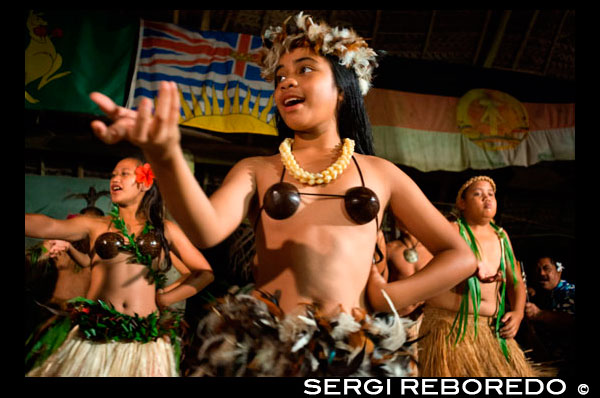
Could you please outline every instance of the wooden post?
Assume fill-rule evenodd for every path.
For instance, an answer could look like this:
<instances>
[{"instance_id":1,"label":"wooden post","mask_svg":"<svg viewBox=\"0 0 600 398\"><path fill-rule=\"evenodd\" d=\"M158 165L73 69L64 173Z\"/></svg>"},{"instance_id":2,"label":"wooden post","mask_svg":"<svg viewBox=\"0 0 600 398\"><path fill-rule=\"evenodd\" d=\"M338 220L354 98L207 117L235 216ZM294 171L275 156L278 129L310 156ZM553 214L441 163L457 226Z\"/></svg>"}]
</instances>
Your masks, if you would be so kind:
<instances>
[{"instance_id":1,"label":"wooden post","mask_svg":"<svg viewBox=\"0 0 600 398\"><path fill-rule=\"evenodd\" d=\"M421 58L423 58L429 46L430 40L432 33L436 15L436 10L433 10L432 13L431 17L428 31L424 45L422 52Z\"/></svg>"},{"instance_id":2,"label":"wooden post","mask_svg":"<svg viewBox=\"0 0 600 398\"><path fill-rule=\"evenodd\" d=\"M505 10L502 15L501 20L495 35L494 40L485 61L483 66L486 68L492 67L497 54L504 35L507 24L511 14L511 10Z\"/></svg>"},{"instance_id":3,"label":"wooden post","mask_svg":"<svg viewBox=\"0 0 600 398\"><path fill-rule=\"evenodd\" d=\"M492 10L488 10L486 14L486 16L480 37L478 43L475 54L473 58L473 64L477 64L476 63L479 57L483 43L484 40L487 33L489 22L491 18L492 12Z\"/></svg>"},{"instance_id":4,"label":"wooden post","mask_svg":"<svg viewBox=\"0 0 600 398\"><path fill-rule=\"evenodd\" d=\"M537 18L540 12L539 10L535 10L533 14L523 40L513 63L512 69L515 70L517 69L520 58L521 57L523 53L530 35Z\"/></svg>"},{"instance_id":5,"label":"wooden post","mask_svg":"<svg viewBox=\"0 0 600 398\"><path fill-rule=\"evenodd\" d=\"M205 31L210 30L210 10L204 10L202 16L202 20L200 30Z\"/></svg>"},{"instance_id":6,"label":"wooden post","mask_svg":"<svg viewBox=\"0 0 600 398\"><path fill-rule=\"evenodd\" d=\"M566 10L564 13L559 26L556 33L552 44L548 55L544 69L543 74L546 75L549 68L552 56L558 40L560 36L563 26L570 11Z\"/></svg>"},{"instance_id":7,"label":"wooden post","mask_svg":"<svg viewBox=\"0 0 600 398\"><path fill-rule=\"evenodd\" d=\"M228 10L226 14L225 20L221 29L222 31L226 31L227 28L232 16L233 11L232 10Z\"/></svg>"}]
</instances>

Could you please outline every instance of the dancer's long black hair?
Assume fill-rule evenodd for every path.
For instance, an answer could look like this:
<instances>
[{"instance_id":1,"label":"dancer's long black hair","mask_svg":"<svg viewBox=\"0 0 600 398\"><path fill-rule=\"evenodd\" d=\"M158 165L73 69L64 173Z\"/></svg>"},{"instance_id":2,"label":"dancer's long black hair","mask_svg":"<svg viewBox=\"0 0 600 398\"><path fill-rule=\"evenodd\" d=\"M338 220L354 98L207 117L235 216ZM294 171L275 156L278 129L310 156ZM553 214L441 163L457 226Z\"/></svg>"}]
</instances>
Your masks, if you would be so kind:
<instances>
[{"instance_id":1,"label":"dancer's long black hair","mask_svg":"<svg viewBox=\"0 0 600 398\"><path fill-rule=\"evenodd\" d=\"M145 217L154 228L157 233L164 251L166 267L159 270L166 272L171 268L172 264L170 256L170 252L169 245L165 236L164 229L164 221L166 217L166 208L157 183L157 180L155 179L150 189L146 191L137 210L136 215ZM138 158L133 158L138 160L140 165L146 163Z\"/></svg>"},{"instance_id":2,"label":"dancer's long black hair","mask_svg":"<svg viewBox=\"0 0 600 398\"><path fill-rule=\"evenodd\" d=\"M337 122L340 139L349 138L355 140L355 152L367 155L375 155L371 125L360 90L357 77L353 71L339 64L339 58L328 55L325 57L331 65L336 85L343 94L343 98L338 105L337 114ZM276 126L281 137L284 138L294 138L294 131L287 126L276 109L275 114Z\"/></svg>"}]
</instances>

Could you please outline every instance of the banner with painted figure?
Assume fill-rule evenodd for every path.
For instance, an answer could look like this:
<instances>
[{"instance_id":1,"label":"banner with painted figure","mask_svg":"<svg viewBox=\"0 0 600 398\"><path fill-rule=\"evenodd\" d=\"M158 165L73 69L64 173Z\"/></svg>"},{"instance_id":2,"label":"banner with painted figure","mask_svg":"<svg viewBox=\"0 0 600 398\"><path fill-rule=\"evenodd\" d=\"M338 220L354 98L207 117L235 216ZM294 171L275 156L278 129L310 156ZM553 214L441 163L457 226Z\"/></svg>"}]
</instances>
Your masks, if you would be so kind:
<instances>
[{"instance_id":1,"label":"banner with painted figure","mask_svg":"<svg viewBox=\"0 0 600 398\"><path fill-rule=\"evenodd\" d=\"M398 164L406 165L426 172L435 170L460 171L467 169L491 169L509 166L529 166L541 161L575 160L575 103L522 103L509 94L497 90L471 89L460 98L374 88L370 90L365 100L373 131L376 154Z\"/></svg>"},{"instance_id":2,"label":"banner with painted figure","mask_svg":"<svg viewBox=\"0 0 600 398\"><path fill-rule=\"evenodd\" d=\"M260 77L260 71L256 62L259 50L263 45L260 37L243 34L214 31L192 31L173 24L141 20L140 39L132 87L128 107L135 109L143 96L154 99L157 95L161 80L177 82L182 103L180 125L225 133L249 133L269 135L277 135L274 119L273 84L265 81Z\"/></svg>"},{"instance_id":3,"label":"banner with painted figure","mask_svg":"<svg viewBox=\"0 0 600 398\"><path fill-rule=\"evenodd\" d=\"M119 14L115 11L81 10L25 10L25 109L65 111L95 114L101 114L101 110L88 98L91 91L100 91L112 98L116 103L124 105L129 87L128 74L134 58L139 26L139 19Z\"/></svg>"}]
</instances>

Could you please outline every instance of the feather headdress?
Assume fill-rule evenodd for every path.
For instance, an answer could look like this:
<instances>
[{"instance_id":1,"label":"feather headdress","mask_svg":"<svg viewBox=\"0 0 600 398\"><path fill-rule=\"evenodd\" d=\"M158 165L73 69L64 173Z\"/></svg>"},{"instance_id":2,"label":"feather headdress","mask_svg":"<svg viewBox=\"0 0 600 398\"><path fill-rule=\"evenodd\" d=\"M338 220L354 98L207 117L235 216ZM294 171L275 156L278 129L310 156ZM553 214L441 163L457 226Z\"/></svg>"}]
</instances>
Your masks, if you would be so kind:
<instances>
[{"instance_id":1,"label":"feather headdress","mask_svg":"<svg viewBox=\"0 0 600 398\"><path fill-rule=\"evenodd\" d=\"M261 75L266 81L272 81L280 58L285 53L300 47L309 47L316 53L322 55L333 55L339 59L339 64L353 70L358 79L361 95L366 95L371 85L372 74L377 65L375 51L369 47L365 40L352 29L348 28L330 27L326 22L315 23L310 16L301 12L296 15L288 17L280 26L270 27L263 33L263 40L264 46L260 61Z\"/></svg>"}]
</instances>

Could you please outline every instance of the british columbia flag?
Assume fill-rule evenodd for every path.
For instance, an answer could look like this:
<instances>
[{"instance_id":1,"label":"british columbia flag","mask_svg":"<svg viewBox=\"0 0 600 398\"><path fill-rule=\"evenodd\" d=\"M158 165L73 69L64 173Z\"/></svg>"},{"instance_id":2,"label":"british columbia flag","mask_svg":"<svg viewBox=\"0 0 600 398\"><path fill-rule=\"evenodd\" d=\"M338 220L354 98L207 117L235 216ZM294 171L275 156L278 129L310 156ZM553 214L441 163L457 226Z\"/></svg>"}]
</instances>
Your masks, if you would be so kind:
<instances>
[{"instance_id":1,"label":"british columbia flag","mask_svg":"<svg viewBox=\"0 0 600 398\"><path fill-rule=\"evenodd\" d=\"M148 21L142 20L136 65L128 106L135 109L143 96L153 99L157 96L160 81L172 81L176 82L188 107L192 109L195 102L205 94L212 105L215 95L219 107L223 109L227 96L232 104L237 93L240 105L250 94L249 107L253 109L258 99L258 113L266 107L273 92L273 84L265 81L260 76L260 70L256 62L262 43L261 37L251 35L216 31L197 31L189 30L173 24ZM268 121L272 118L273 110L269 109ZM195 106L206 107L201 102Z\"/></svg>"}]
</instances>

